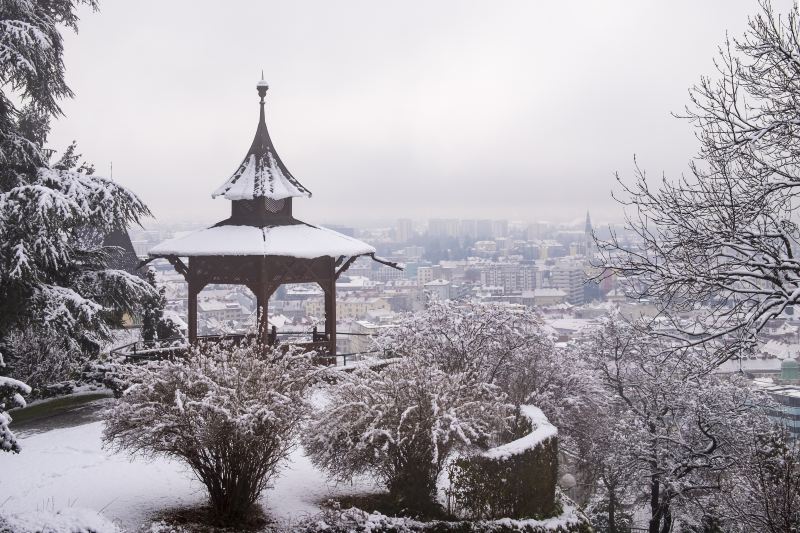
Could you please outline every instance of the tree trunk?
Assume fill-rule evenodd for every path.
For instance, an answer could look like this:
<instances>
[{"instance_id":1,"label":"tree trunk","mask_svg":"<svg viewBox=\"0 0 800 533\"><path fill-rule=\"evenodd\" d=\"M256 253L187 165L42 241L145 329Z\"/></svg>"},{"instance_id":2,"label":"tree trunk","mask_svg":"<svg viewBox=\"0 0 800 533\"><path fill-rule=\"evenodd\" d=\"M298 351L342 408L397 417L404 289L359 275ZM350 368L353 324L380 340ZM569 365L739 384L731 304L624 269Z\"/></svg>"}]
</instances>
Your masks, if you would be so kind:
<instances>
[{"instance_id":1,"label":"tree trunk","mask_svg":"<svg viewBox=\"0 0 800 533\"><path fill-rule=\"evenodd\" d=\"M651 517L648 530L649 533L660 533L661 510L659 505L660 495L660 489L659 480L655 474L651 478L650 489L650 497Z\"/></svg>"},{"instance_id":2,"label":"tree trunk","mask_svg":"<svg viewBox=\"0 0 800 533\"><path fill-rule=\"evenodd\" d=\"M609 493L608 521L609 529L609 533L617 533L615 519L615 512L616 502L615 493L612 489Z\"/></svg>"},{"instance_id":3,"label":"tree trunk","mask_svg":"<svg viewBox=\"0 0 800 533\"><path fill-rule=\"evenodd\" d=\"M670 533L672 526L672 518L669 503L665 503L662 511L662 515L663 519L661 529L661 533Z\"/></svg>"}]
</instances>

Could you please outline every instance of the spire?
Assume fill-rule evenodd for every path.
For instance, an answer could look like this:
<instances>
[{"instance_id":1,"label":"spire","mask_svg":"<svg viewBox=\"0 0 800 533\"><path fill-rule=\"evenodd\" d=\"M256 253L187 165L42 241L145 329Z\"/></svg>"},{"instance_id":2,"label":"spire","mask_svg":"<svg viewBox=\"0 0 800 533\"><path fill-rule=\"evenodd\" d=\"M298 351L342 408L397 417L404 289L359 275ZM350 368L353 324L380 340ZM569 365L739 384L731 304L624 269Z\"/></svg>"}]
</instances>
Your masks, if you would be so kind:
<instances>
[{"instance_id":1,"label":"spire","mask_svg":"<svg viewBox=\"0 0 800 533\"><path fill-rule=\"evenodd\" d=\"M250 200L263 197L278 200L291 197L310 197L311 193L293 177L281 160L272 142L267 129L265 118L265 99L269 84L264 80L262 70L262 79L257 83L256 88L260 98L260 112L259 121L254 139L244 159L230 178L212 194L212 197L223 196L229 200Z\"/></svg>"}]
</instances>

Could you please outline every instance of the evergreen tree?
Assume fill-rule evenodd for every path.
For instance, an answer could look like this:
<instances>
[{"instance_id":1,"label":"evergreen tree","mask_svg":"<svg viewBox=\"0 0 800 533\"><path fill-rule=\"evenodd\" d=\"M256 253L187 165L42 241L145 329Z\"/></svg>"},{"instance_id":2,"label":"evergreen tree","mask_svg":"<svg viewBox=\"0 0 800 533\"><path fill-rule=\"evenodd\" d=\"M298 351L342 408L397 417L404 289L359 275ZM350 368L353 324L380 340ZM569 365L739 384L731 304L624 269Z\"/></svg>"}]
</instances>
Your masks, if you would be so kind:
<instances>
[{"instance_id":1,"label":"evergreen tree","mask_svg":"<svg viewBox=\"0 0 800 533\"><path fill-rule=\"evenodd\" d=\"M143 299L153 293L146 282L124 271L108 268L120 249L102 246L102 237L114 229L131 225L150 213L145 205L129 190L109 180L95 176L90 165L81 162L73 144L59 158L51 162L52 152L44 148L51 118L61 114L58 100L73 96L64 79L62 26L77 30L77 7L81 4L96 8L94 0L5 0L0 3L0 348L10 365L25 354L17 352L9 339L18 331L56 335L66 350L95 351L109 335L113 312L137 312ZM24 103L20 109L11 99Z\"/></svg>"},{"instance_id":2,"label":"evergreen tree","mask_svg":"<svg viewBox=\"0 0 800 533\"><path fill-rule=\"evenodd\" d=\"M158 288L156 282L154 268L149 268L146 275L146 279L148 283L157 293L145 302L142 318L142 328L141 332L143 341L151 341L160 337L159 332L159 326L163 320L163 314L166 301L164 288Z\"/></svg>"}]
</instances>

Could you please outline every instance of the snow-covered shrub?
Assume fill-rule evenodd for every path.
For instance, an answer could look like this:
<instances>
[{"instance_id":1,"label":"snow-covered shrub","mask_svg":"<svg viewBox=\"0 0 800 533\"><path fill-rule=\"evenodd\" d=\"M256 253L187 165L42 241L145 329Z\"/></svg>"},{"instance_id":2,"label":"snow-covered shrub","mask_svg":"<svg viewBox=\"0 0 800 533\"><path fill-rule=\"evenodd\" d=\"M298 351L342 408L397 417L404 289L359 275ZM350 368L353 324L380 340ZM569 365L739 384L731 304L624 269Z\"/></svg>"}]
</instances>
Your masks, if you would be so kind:
<instances>
[{"instance_id":1,"label":"snow-covered shrub","mask_svg":"<svg viewBox=\"0 0 800 533\"><path fill-rule=\"evenodd\" d=\"M412 354L447 372L461 372L473 374L482 381L498 385L515 405L529 404L539 406L554 423L560 423L560 414L580 389L580 381L584 375L579 359L570 352L562 353L556 351L548 330L535 312L527 308L512 307L508 305L446 301L433 301L424 312L407 315L396 327L385 330L378 340L386 350L400 356Z\"/></svg>"},{"instance_id":2,"label":"snow-covered shrub","mask_svg":"<svg viewBox=\"0 0 800 533\"><path fill-rule=\"evenodd\" d=\"M6 346L11 356L6 361L9 368L9 374L31 386L36 398L53 395L47 392L52 389L57 392L61 387L57 386L77 377L86 357L81 351L68 343L63 342L60 336L51 331L14 330L6 338Z\"/></svg>"},{"instance_id":3,"label":"snow-covered shrub","mask_svg":"<svg viewBox=\"0 0 800 533\"><path fill-rule=\"evenodd\" d=\"M23 397L31 392L30 387L24 383L12 378L0 376L0 451L8 451L19 453L20 447L18 442L9 427L12 419L7 410L17 407L25 407L26 403ZM0 354L0 368L4 367L2 354Z\"/></svg>"},{"instance_id":4,"label":"snow-covered shrub","mask_svg":"<svg viewBox=\"0 0 800 533\"><path fill-rule=\"evenodd\" d=\"M451 510L469 519L528 518L542 518L557 514L556 489L558 474L558 448L557 431L537 407L521 406L524 419L529 425L529 432L521 438L479 454L457 458L448 468L450 486L447 492Z\"/></svg>"},{"instance_id":5,"label":"snow-covered shrub","mask_svg":"<svg viewBox=\"0 0 800 533\"><path fill-rule=\"evenodd\" d=\"M342 374L338 382L330 388L330 404L320 409L304 436L304 446L314 464L340 479L347 480L358 474L371 473L383 482L398 504L414 512L427 513L435 507L436 481L448 457L456 450L485 449L491 445L509 417L513 417L513 408L499 389L478 379L474 374L454 371L446 372L429 363L426 358L409 355L379 371L361 367L350 374Z\"/></svg>"},{"instance_id":6,"label":"snow-covered shrub","mask_svg":"<svg viewBox=\"0 0 800 533\"><path fill-rule=\"evenodd\" d=\"M131 384L132 374L137 366L137 364L126 360L125 356L119 356L105 355L100 358L89 361L85 364L80 377L82 382L105 387L113 392L116 397L120 397L123 393Z\"/></svg>"},{"instance_id":7,"label":"snow-covered shrub","mask_svg":"<svg viewBox=\"0 0 800 533\"><path fill-rule=\"evenodd\" d=\"M220 524L235 524L245 518L262 491L276 474L281 463L293 448L303 420L307 413L306 393L314 372L309 356L292 351L284 352L257 345L216 343L192 348L185 359L150 362L132 370L133 385L126 390L121 400L105 414L104 441L115 449L136 455L172 457L185 462L207 488L213 515Z\"/></svg>"}]
</instances>

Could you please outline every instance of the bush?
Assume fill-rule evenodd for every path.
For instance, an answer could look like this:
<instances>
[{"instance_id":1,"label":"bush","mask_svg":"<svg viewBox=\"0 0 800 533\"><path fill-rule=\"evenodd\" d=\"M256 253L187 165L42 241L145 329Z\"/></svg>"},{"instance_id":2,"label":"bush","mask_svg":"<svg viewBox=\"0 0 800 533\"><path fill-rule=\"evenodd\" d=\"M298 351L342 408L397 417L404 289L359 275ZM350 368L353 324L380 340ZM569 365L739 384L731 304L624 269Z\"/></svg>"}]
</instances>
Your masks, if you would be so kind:
<instances>
[{"instance_id":1,"label":"bush","mask_svg":"<svg viewBox=\"0 0 800 533\"><path fill-rule=\"evenodd\" d=\"M191 348L186 359L152 362L132 369L132 385L117 404L105 414L104 442L118 450L149 456L160 455L178 459L186 463L207 488L214 520L219 524L236 525L245 519L262 491L293 447L308 408L305 397L313 371L309 356L247 344L234 346L225 342Z\"/></svg>"},{"instance_id":2,"label":"bush","mask_svg":"<svg viewBox=\"0 0 800 533\"><path fill-rule=\"evenodd\" d=\"M523 412L527 421L528 433L519 439L484 453L456 459L449 467L450 487L448 494L452 509L472 520L507 518L544 518L557 514L555 491L558 473L558 446L555 428L551 425L538 409L524 405Z\"/></svg>"},{"instance_id":3,"label":"bush","mask_svg":"<svg viewBox=\"0 0 800 533\"><path fill-rule=\"evenodd\" d=\"M304 446L314 464L342 480L348 480L359 474L369 473L381 480L396 501L413 513L425 515L437 514L436 495L436 481L448 457L456 450L486 449L492 444L509 417L513 416L513 410L497 387L481 382L472 375L464 373L447 373L430 365L423 359L409 355L380 371L364 368L340 376L339 380L330 390L330 404L319 411L304 439Z\"/></svg>"}]
</instances>

